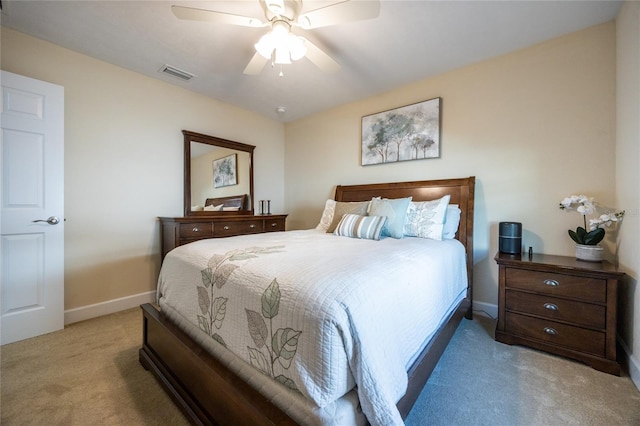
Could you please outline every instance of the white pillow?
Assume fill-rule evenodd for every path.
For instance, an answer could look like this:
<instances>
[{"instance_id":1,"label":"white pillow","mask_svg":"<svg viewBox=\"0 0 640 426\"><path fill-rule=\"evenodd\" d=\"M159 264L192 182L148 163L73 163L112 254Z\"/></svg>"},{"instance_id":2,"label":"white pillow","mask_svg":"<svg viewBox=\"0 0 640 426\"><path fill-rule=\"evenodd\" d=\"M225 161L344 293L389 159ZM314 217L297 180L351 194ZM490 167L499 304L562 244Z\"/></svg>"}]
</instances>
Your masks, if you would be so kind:
<instances>
[{"instance_id":1,"label":"white pillow","mask_svg":"<svg viewBox=\"0 0 640 426\"><path fill-rule=\"evenodd\" d=\"M437 240L442 240L445 217L446 210L450 199L450 195L446 195L437 200L418 202L411 202L407 211L407 218L404 228L404 235Z\"/></svg>"},{"instance_id":2,"label":"white pillow","mask_svg":"<svg viewBox=\"0 0 640 426\"><path fill-rule=\"evenodd\" d=\"M461 215L461 211L458 205L454 204L449 204L446 210L444 226L443 227L443 239L454 239L459 225Z\"/></svg>"},{"instance_id":3,"label":"white pillow","mask_svg":"<svg viewBox=\"0 0 640 426\"><path fill-rule=\"evenodd\" d=\"M219 206L209 205L204 207L204 211L219 211L223 210L223 204L217 205Z\"/></svg>"},{"instance_id":4,"label":"white pillow","mask_svg":"<svg viewBox=\"0 0 640 426\"><path fill-rule=\"evenodd\" d=\"M335 209L336 201L332 199L328 199L325 204L325 207L323 212L319 223L315 229L319 230L326 233L332 221Z\"/></svg>"}]
</instances>

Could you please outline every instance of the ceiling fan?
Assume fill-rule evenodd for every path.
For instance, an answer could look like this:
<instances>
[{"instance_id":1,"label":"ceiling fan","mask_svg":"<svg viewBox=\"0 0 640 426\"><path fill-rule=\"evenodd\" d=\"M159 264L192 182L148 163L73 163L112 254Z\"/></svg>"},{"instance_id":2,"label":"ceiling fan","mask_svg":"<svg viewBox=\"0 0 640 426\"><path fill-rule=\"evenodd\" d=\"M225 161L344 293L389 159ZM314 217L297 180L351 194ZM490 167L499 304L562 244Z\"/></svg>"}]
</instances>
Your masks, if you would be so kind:
<instances>
[{"instance_id":1,"label":"ceiling fan","mask_svg":"<svg viewBox=\"0 0 640 426\"><path fill-rule=\"evenodd\" d=\"M171 10L178 19L210 22L250 27L271 27L270 31L263 35L255 45L256 52L244 70L244 74L252 75L259 74L268 60L275 64L287 64L305 57L325 72L333 72L339 69L340 65L324 51L304 37L294 34L293 29L309 30L339 24L346 22L376 18L379 14L380 4L378 0L357 1L353 0L343 0L302 14L303 0L258 0L264 12L264 20L217 11L173 5Z\"/></svg>"}]
</instances>

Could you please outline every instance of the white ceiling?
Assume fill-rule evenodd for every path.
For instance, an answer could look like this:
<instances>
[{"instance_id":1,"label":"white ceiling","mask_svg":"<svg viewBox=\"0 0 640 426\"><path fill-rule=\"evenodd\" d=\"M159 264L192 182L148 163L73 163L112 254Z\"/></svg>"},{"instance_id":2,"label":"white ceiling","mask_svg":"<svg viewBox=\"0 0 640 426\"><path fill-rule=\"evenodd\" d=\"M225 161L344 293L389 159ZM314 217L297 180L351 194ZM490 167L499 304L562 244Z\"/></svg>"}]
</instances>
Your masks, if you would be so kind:
<instances>
[{"instance_id":1,"label":"white ceiling","mask_svg":"<svg viewBox=\"0 0 640 426\"><path fill-rule=\"evenodd\" d=\"M2 0L1 25L14 29L125 68L189 89L283 122L291 121L335 106L390 90L399 86L614 19L622 3L616 0L459 1L381 0L379 18L306 31L296 30L332 56L342 67L333 74L323 73L306 58L283 67L284 77L278 77L280 69L267 65L259 75L244 75L242 71L254 54L253 45L267 29L178 20L171 11L172 3L260 18L264 16L258 0L211 1L56 1ZM165 63L197 75L187 82L157 72ZM335 2L306 0L303 5L305 12ZM287 107L284 114L277 114L276 107Z\"/></svg>"}]
</instances>

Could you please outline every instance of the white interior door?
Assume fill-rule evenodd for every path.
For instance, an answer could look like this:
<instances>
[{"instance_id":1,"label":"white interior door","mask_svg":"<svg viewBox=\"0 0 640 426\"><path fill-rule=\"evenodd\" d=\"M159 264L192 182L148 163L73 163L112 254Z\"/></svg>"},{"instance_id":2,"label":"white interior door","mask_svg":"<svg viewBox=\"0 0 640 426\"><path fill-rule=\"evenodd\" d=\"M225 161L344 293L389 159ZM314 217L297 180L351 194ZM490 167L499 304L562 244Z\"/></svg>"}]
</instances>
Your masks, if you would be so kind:
<instances>
[{"instance_id":1,"label":"white interior door","mask_svg":"<svg viewBox=\"0 0 640 426\"><path fill-rule=\"evenodd\" d=\"M1 159L0 265L1 290L0 343L5 344L64 328L64 87L1 71L0 81L2 90L0 151Z\"/></svg>"}]
</instances>

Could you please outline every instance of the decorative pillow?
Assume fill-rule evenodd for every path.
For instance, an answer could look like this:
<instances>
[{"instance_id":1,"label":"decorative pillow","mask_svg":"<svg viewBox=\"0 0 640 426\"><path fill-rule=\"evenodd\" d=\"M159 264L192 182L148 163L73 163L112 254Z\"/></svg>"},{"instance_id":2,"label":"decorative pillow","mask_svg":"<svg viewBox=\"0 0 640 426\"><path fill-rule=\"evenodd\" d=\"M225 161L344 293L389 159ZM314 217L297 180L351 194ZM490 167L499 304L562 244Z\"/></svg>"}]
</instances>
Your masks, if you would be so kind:
<instances>
[{"instance_id":1,"label":"decorative pillow","mask_svg":"<svg viewBox=\"0 0 640 426\"><path fill-rule=\"evenodd\" d=\"M401 239L404 234L404 227L408 208L412 198L411 196L406 198L394 199L388 199L372 198L369 208L369 214L373 216L386 216L387 220L383 228L382 233L383 236L389 236L393 238Z\"/></svg>"},{"instance_id":2,"label":"decorative pillow","mask_svg":"<svg viewBox=\"0 0 640 426\"><path fill-rule=\"evenodd\" d=\"M335 209L336 201L332 199L327 199L319 224L316 227L316 229L326 233L331 224L334 214Z\"/></svg>"},{"instance_id":3,"label":"decorative pillow","mask_svg":"<svg viewBox=\"0 0 640 426\"><path fill-rule=\"evenodd\" d=\"M362 202L336 202L333 215L332 220L326 232L329 233L333 233L338 224L342 218L342 216L346 214L350 214L365 215L367 211L369 205L369 201Z\"/></svg>"},{"instance_id":4,"label":"decorative pillow","mask_svg":"<svg viewBox=\"0 0 640 426\"><path fill-rule=\"evenodd\" d=\"M203 210L206 211L223 211L223 206L225 205L221 204L217 206L211 205L205 206Z\"/></svg>"},{"instance_id":5,"label":"decorative pillow","mask_svg":"<svg viewBox=\"0 0 640 426\"><path fill-rule=\"evenodd\" d=\"M333 235L364 239L379 240L381 235L382 230L387 218L383 216L367 216L352 214L344 214L336 227Z\"/></svg>"},{"instance_id":6,"label":"decorative pillow","mask_svg":"<svg viewBox=\"0 0 640 426\"><path fill-rule=\"evenodd\" d=\"M454 204L447 205L445 216L445 220L443 228L443 239L454 239L459 225L461 215L461 211L458 205Z\"/></svg>"},{"instance_id":7,"label":"decorative pillow","mask_svg":"<svg viewBox=\"0 0 640 426\"><path fill-rule=\"evenodd\" d=\"M230 207L222 206L221 210L224 211L239 211L240 209L240 207L238 206L233 207L233 206ZM216 207L218 207L217 205Z\"/></svg>"},{"instance_id":8,"label":"decorative pillow","mask_svg":"<svg viewBox=\"0 0 640 426\"><path fill-rule=\"evenodd\" d=\"M450 199L450 195L446 195L438 200L419 202L411 202L407 211L407 218L404 229L404 235L424 238L428 238L436 240L442 240L446 209Z\"/></svg>"}]
</instances>

